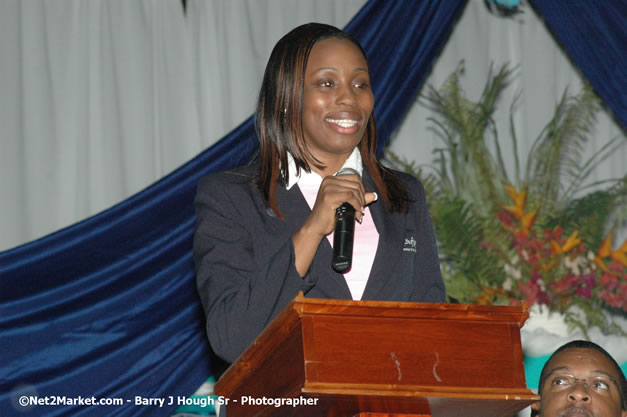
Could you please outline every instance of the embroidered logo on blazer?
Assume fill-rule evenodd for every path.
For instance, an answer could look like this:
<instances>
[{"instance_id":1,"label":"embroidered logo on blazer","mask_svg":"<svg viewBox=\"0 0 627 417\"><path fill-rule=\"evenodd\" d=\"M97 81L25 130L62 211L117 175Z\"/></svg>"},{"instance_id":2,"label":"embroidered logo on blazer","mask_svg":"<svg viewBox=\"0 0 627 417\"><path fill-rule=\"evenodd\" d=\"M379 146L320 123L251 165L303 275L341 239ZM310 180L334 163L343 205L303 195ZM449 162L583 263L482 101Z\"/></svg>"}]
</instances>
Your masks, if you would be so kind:
<instances>
[{"instance_id":1,"label":"embroidered logo on blazer","mask_svg":"<svg viewBox=\"0 0 627 417\"><path fill-rule=\"evenodd\" d=\"M275 213L271 208L267 208L266 210L266 214L271 217L276 217L276 215Z\"/></svg>"},{"instance_id":2,"label":"embroidered logo on blazer","mask_svg":"<svg viewBox=\"0 0 627 417\"><path fill-rule=\"evenodd\" d=\"M416 252L416 243L417 243L413 236L412 235L409 239L405 239L405 241L403 247L403 251L408 252Z\"/></svg>"}]
</instances>

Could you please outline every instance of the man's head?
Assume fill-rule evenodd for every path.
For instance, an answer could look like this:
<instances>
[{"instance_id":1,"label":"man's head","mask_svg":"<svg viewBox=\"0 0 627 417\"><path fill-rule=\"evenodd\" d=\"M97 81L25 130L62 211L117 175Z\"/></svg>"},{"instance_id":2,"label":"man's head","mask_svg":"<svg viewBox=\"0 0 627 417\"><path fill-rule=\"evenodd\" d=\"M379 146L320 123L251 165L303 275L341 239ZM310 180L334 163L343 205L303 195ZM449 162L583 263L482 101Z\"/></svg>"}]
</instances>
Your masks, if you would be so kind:
<instances>
[{"instance_id":1,"label":"man's head","mask_svg":"<svg viewBox=\"0 0 627 417\"><path fill-rule=\"evenodd\" d=\"M540 401L531 407L538 412L539 417L627 417L627 383L624 375L619 366L609 353L595 343L584 341L574 341L561 346L547 361L540 375L539 387Z\"/></svg>"}]
</instances>

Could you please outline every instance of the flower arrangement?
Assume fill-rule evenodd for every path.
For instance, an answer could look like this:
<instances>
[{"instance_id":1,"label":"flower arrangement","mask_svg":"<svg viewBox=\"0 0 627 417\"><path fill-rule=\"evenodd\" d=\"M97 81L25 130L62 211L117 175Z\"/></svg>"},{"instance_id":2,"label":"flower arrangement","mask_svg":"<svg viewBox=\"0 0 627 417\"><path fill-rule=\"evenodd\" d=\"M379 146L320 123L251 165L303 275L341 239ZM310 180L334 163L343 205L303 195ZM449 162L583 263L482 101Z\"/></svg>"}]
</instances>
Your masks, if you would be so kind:
<instances>
[{"instance_id":1,"label":"flower arrangement","mask_svg":"<svg viewBox=\"0 0 627 417\"><path fill-rule=\"evenodd\" d=\"M502 284L503 293L513 305L523 298L529 305L539 304L548 306L553 310L563 311L574 303L586 303L588 308L593 308L596 300L609 307L627 312L627 239L617 250L612 250L612 230L604 239L596 252L589 250L579 236L579 231L575 230L566 239L563 228L559 225L548 229L533 228L538 210L537 208L529 212L524 211L526 191L519 192L511 186L506 186L506 192L516 204L504 207L497 214L503 228L507 233L515 253L504 265L505 279ZM479 296L476 301L492 301ZM529 279L523 280L523 276Z\"/></svg>"},{"instance_id":2,"label":"flower arrangement","mask_svg":"<svg viewBox=\"0 0 627 417\"><path fill-rule=\"evenodd\" d=\"M463 62L439 90L431 87L421 99L437 115L431 119L434 131L446 145L437 150L433 166L419 167L389 152L385 155L389 162L420 178L426 189L438 240L443 275L449 297L463 303L496 304L517 304L523 302L563 313L568 324L582 329L597 326L605 333L627 335L625 331L613 323L608 312L625 316L627 312L627 241L613 247L614 231L623 225L627 216L627 176L591 184L584 183L591 171L619 146L627 142L624 137L615 138L586 161L581 154L598 110L599 100L587 85L577 96L563 95L550 122L534 142L523 170L520 163L515 132L511 127L514 166L506 169L496 128L492 116L499 96L511 79L513 72L506 64L490 76L479 101L474 102L466 98L459 84L459 77L463 72ZM488 138L494 141L488 147Z\"/></svg>"}]
</instances>

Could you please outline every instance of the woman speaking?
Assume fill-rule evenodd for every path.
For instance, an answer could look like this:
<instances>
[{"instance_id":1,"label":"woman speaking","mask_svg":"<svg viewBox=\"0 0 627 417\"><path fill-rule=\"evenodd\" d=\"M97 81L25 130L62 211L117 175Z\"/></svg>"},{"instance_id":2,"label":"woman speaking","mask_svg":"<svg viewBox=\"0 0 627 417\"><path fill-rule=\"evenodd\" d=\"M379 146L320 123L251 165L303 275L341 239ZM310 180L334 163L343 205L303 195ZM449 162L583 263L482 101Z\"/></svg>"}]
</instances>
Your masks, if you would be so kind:
<instances>
[{"instance_id":1,"label":"woman speaking","mask_svg":"<svg viewBox=\"0 0 627 417\"><path fill-rule=\"evenodd\" d=\"M311 23L294 28L275 45L266 68L255 115L259 149L251 164L203 178L200 182L195 200L197 220L194 238L194 257L197 273L197 287L206 313L208 338L215 354L232 363L276 315L301 291L308 297L362 300L383 300L429 302L445 302L445 291L440 272L435 236L426 203L424 188L415 177L383 167L376 159L376 131L373 116L374 101L366 53L352 36L330 25ZM333 236L340 207L355 214L351 268L333 266Z\"/></svg>"}]
</instances>

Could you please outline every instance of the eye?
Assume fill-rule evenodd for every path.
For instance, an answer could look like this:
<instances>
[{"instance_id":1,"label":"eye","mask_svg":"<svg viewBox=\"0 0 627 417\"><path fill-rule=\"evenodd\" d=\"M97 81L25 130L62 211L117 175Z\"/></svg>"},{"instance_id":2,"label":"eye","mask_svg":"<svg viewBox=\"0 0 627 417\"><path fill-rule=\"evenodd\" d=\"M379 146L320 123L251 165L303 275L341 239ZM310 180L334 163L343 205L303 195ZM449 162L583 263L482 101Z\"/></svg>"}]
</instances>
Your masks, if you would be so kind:
<instances>
[{"instance_id":1,"label":"eye","mask_svg":"<svg viewBox=\"0 0 627 417\"><path fill-rule=\"evenodd\" d=\"M571 385L571 382L569 378L564 376L557 376L551 381L552 385L561 386L566 386Z\"/></svg>"},{"instance_id":2,"label":"eye","mask_svg":"<svg viewBox=\"0 0 627 417\"><path fill-rule=\"evenodd\" d=\"M592 379L591 377L590 386L590 387L598 391L605 391L610 389L610 386L608 382L600 378L596 378Z\"/></svg>"},{"instance_id":3,"label":"eye","mask_svg":"<svg viewBox=\"0 0 627 417\"><path fill-rule=\"evenodd\" d=\"M356 88L363 89L368 89L370 87L368 83L366 82L357 82L355 85Z\"/></svg>"},{"instance_id":4,"label":"eye","mask_svg":"<svg viewBox=\"0 0 627 417\"><path fill-rule=\"evenodd\" d=\"M334 82L331 80L322 80L318 82L319 87L330 88L334 86Z\"/></svg>"}]
</instances>

